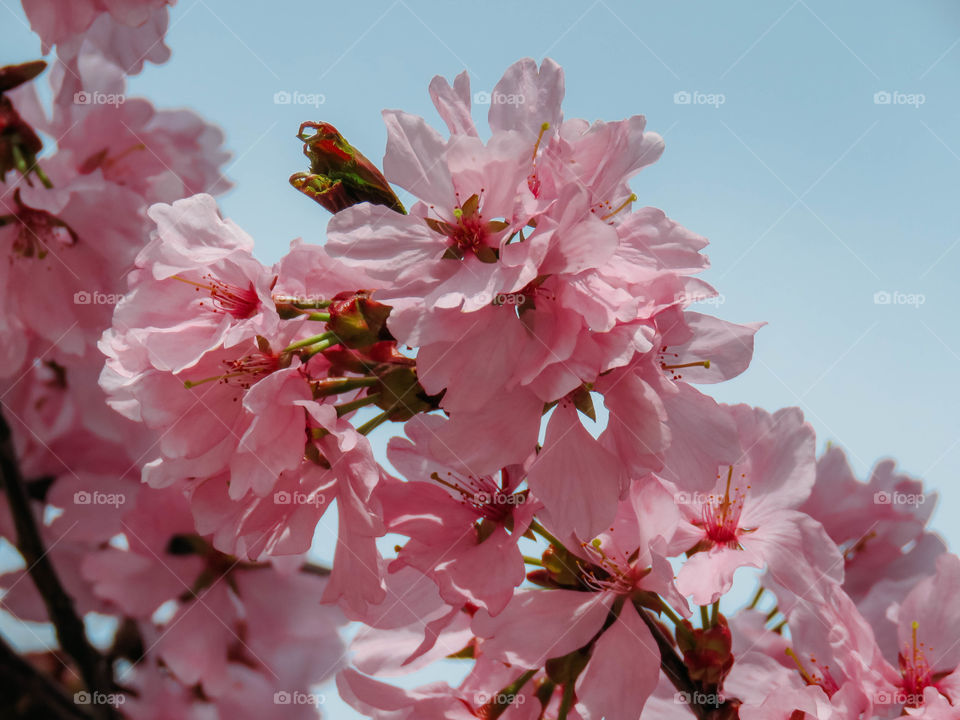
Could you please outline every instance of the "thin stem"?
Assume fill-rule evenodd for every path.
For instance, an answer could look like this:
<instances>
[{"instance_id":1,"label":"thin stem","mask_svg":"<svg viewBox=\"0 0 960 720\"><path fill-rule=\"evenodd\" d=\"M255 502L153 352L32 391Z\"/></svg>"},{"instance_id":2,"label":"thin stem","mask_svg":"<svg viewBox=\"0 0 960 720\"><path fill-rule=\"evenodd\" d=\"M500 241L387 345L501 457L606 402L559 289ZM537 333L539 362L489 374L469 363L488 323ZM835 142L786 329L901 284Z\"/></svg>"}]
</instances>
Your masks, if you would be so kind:
<instances>
[{"instance_id":1,"label":"thin stem","mask_svg":"<svg viewBox=\"0 0 960 720\"><path fill-rule=\"evenodd\" d=\"M659 598L661 610L674 624L677 633L682 633L686 635L692 640L694 636L692 632L683 621L662 598Z\"/></svg>"},{"instance_id":2,"label":"thin stem","mask_svg":"<svg viewBox=\"0 0 960 720\"><path fill-rule=\"evenodd\" d=\"M53 720L91 720L91 716L68 696L59 685L14 651L4 640L0 637L0 714L4 717L41 717Z\"/></svg>"},{"instance_id":3,"label":"thin stem","mask_svg":"<svg viewBox=\"0 0 960 720\"><path fill-rule=\"evenodd\" d=\"M569 712L573 705L574 702L575 682L568 682L564 687L561 703L558 711L557 720L566 720Z\"/></svg>"},{"instance_id":4,"label":"thin stem","mask_svg":"<svg viewBox=\"0 0 960 720\"><path fill-rule=\"evenodd\" d=\"M380 400L382 393L372 393L372 394L341 404L335 406L339 418L350 412L368 405L374 404Z\"/></svg>"},{"instance_id":5,"label":"thin stem","mask_svg":"<svg viewBox=\"0 0 960 720\"><path fill-rule=\"evenodd\" d=\"M533 519L528 527L534 532L539 534L550 543L559 549L566 550L565 546L557 538L544 528L539 522Z\"/></svg>"},{"instance_id":6,"label":"thin stem","mask_svg":"<svg viewBox=\"0 0 960 720\"><path fill-rule=\"evenodd\" d=\"M87 639L83 622L75 610L73 599L67 594L56 573L50 558L45 549L24 486L12 441L12 433L4 417L0 412L0 478L3 482L16 530L17 546L27 565L27 571L44 601L48 616L55 629L59 645L77 664L87 689L92 693L97 692L108 694L115 688L112 669L104 658ZM110 720L121 717L109 704L91 706L95 717Z\"/></svg>"},{"instance_id":7,"label":"thin stem","mask_svg":"<svg viewBox=\"0 0 960 720\"><path fill-rule=\"evenodd\" d=\"M335 334L329 331L324 333L309 337L293 343L287 346L283 352L292 352L299 349L315 345L323 345L321 349L325 349L339 342Z\"/></svg>"},{"instance_id":8,"label":"thin stem","mask_svg":"<svg viewBox=\"0 0 960 720\"><path fill-rule=\"evenodd\" d=\"M770 622L778 613L779 609L776 604L768 613L766 617L766 622Z\"/></svg>"},{"instance_id":9,"label":"thin stem","mask_svg":"<svg viewBox=\"0 0 960 720\"><path fill-rule=\"evenodd\" d=\"M318 381L314 385L314 389L315 397L322 396L336 395L365 387L373 387L382 381L377 377L344 377L342 378L328 378Z\"/></svg>"},{"instance_id":10,"label":"thin stem","mask_svg":"<svg viewBox=\"0 0 960 720\"><path fill-rule=\"evenodd\" d=\"M701 625L703 629L708 629L711 625L710 619L708 614L708 610L707 606L700 606Z\"/></svg>"},{"instance_id":11,"label":"thin stem","mask_svg":"<svg viewBox=\"0 0 960 720\"><path fill-rule=\"evenodd\" d=\"M307 314L307 319L313 321L320 321L324 322L329 321L331 317L329 313L314 312Z\"/></svg>"},{"instance_id":12,"label":"thin stem","mask_svg":"<svg viewBox=\"0 0 960 720\"><path fill-rule=\"evenodd\" d=\"M321 576L329 576L331 572L331 568L307 562L300 567L300 571L307 574L311 574Z\"/></svg>"},{"instance_id":13,"label":"thin stem","mask_svg":"<svg viewBox=\"0 0 960 720\"><path fill-rule=\"evenodd\" d=\"M754 609L757 605L765 592L765 588L761 585L759 585L753 598L748 606L748 609Z\"/></svg>"},{"instance_id":14,"label":"thin stem","mask_svg":"<svg viewBox=\"0 0 960 720\"><path fill-rule=\"evenodd\" d=\"M719 599L713 603L711 608L710 623L711 627L717 625L719 617Z\"/></svg>"},{"instance_id":15,"label":"thin stem","mask_svg":"<svg viewBox=\"0 0 960 720\"><path fill-rule=\"evenodd\" d=\"M525 563L533 565L542 567L543 563L541 559L529 556L523 555L522 557Z\"/></svg>"},{"instance_id":16,"label":"thin stem","mask_svg":"<svg viewBox=\"0 0 960 720\"><path fill-rule=\"evenodd\" d=\"M388 420L393 409L387 410L381 413L357 428L357 432L364 435L368 434Z\"/></svg>"},{"instance_id":17,"label":"thin stem","mask_svg":"<svg viewBox=\"0 0 960 720\"><path fill-rule=\"evenodd\" d=\"M496 697L489 705L489 710L485 717L491 720L495 720L506 711L524 685L537 673L536 668L525 672L512 683L500 690Z\"/></svg>"},{"instance_id":18,"label":"thin stem","mask_svg":"<svg viewBox=\"0 0 960 720\"><path fill-rule=\"evenodd\" d=\"M697 696L698 687L694 684L682 659L677 653L672 642L665 634L660 625L651 618L647 610L635 603L635 608L655 639L661 656L660 664L662 669L677 691L684 694L691 699ZM707 720L706 709L699 705L691 702L691 710L699 720Z\"/></svg>"}]
</instances>

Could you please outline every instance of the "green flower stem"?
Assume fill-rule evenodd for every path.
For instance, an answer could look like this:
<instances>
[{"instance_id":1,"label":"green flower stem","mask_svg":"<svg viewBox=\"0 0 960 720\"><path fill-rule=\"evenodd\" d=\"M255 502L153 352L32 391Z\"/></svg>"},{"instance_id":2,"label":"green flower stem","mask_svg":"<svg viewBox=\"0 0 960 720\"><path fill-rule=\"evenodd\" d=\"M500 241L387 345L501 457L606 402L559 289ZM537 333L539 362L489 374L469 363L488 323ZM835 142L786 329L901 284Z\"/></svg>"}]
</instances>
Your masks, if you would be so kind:
<instances>
[{"instance_id":1,"label":"green flower stem","mask_svg":"<svg viewBox=\"0 0 960 720\"><path fill-rule=\"evenodd\" d=\"M573 706L574 700L575 682L570 682L564 686L562 698L560 707L558 711L557 720L566 720L569 712Z\"/></svg>"},{"instance_id":2,"label":"green flower stem","mask_svg":"<svg viewBox=\"0 0 960 720\"><path fill-rule=\"evenodd\" d=\"M338 379L332 377L321 382L330 384L322 388L318 387L322 384L318 383L317 392L322 396L336 395L362 388L375 386L380 383L380 379L376 377L361 377L357 378L349 377L345 377Z\"/></svg>"},{"instance_id":3,"label":"green flower stem","mask_svg":"<svg viewBox=\"0 0 960 720\"><path fill-rule=\"evenodd\" d=\"M538 672L534 669L525 672L514 682L500 690L495 699L489 706L488 714L484 716L490 720L495 720L506 711L517 694L528 681Z\"/></svg>"},{"instance_id":4,"label":"green flower stem","mask_svg":"<svg viewBox=\"0 0 960 720\"><path fill-rule=\"evenodd\" d=\"M661 597L660 599L661 611L674 623L677 634L686 634L692 642L693 636L692 632L683 621ZM641 610L638 607L638 612Z\"/></svg>"},{"instance_id":5,"label":"green flower stem","mask_svg":"<svg viewBox=\"0 0 960 720\"><path fill-rule=\"evenodd\" d=\"M346 414L360 408L377 402L381 398L381 393L375 393L335 406L339 418Z\"/></svg>"},{"instance_id":6,"label":"green flower stem","mask_svg":"<svg viewBox=\"0 0 960 720\"><path fill-rule=\"evenodd\" d=\"M357 432L364 435L368 434L388 420L393 408L391 410L387 410L381 413L357 428Z\"/></svg>"},{"instance_id":7,"label":"green flower stem","mask_svg":"<svg viewBox=\"0 0 960 720\"><path fill-rule=\"evenodd\" d=\"M309 346L313 352L318 352L328 348L338 343L339 341L335 334L331 332L326 332L293 343L286 347L283 352L292 352Z\"/></svg>"},{"instance_id":8,"label":"green flower stem","mask_svg":"<svg viewBox=\"0 0 960 720\"><path fill-rule=\"evenodd\" d=\"M532 520L529 527L532 531L540 535L553 545L559 549L566 551L565 546L554 536L548 531L536 520Z\"/></svg>"}]
</instances>

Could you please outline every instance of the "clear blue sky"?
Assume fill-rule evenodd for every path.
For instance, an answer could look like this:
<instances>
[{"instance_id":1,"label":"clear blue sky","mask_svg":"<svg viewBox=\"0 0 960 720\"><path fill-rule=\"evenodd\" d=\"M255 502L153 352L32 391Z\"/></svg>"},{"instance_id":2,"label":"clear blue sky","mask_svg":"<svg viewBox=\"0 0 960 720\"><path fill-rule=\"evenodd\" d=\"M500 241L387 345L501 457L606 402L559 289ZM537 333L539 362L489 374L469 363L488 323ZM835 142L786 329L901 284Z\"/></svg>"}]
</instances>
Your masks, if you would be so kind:
<instances>
[{"instance_id":1,"label":"clear blue sky","mask_svg":"<svg viewBox=\"0 0 960 720\"><path fill-rule=\"evenodd\" d=\"M132 80L130 93L148 95L158 106L189 106L224 127L235 159L227 174L238 186L222 200L223 211L254 235L263 261L277 260L292 237L322 243L327 214L287 185L286 177L305 166L294 134L301 120L329 120L371 158L381 158L386 137L379 113L383 107L402 108L438 122L426 90L431 76L470 70L475 90L490 90L508 65L521 56L554 57L567 71L567 117L617 119L641 112L666 139L666 154L633 183L642 203L656 206L711 240L709 279L724 296L717 313L733 321L766 320L771 324L759 334L754 365L744 376L715 390L717 398L766 406L801 405L821 438L844 445L861 475L881 456L891 455L943 495L933 524L954 547L960 545L960 527L950 519L960 513L960 339L956 274L960 264L960 72L960 5L954 1L696 0L653 3L622 0L458 3L435 0L373 0L337 4L326 14L322 5L299 2L239 3L226 0L181 0L172 13L171 62ZM30 59L40 46L14 18L23 18L14 0L3 0L1 63ZM277 91L323 94L321 107L273 104ZM723 94L723 105L677 104L676 92ZM876 304L878 292L924 296L920 304ZM333 717L356 717L337 704Z\"/></svg>"}]
</instances>

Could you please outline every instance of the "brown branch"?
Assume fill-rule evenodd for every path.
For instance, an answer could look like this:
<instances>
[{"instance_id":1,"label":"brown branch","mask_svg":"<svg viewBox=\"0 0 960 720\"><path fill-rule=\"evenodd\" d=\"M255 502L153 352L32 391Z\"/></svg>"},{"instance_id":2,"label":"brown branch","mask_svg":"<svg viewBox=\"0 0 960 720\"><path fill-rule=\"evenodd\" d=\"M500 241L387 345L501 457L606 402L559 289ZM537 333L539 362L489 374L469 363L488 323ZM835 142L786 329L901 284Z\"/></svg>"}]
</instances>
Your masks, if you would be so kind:
<instances>
[{"instance_id":1,"label":"brown branch","mask_svg":"<svg viewBox=\"0 0 960 720\"><path fill-rule=\"evenodd\" d=\"M44 601L49 618L55 629L60 646L75 662L90 693L111 694L114 690L113 673L109 663L90 643L85 633L83 622L76 612L72 598L65 591L46 552L30 504L14 449L11 429L0 411L0 478L3 482L17 534L17 547L26 562L28 572ZM121 717L109 704L91 705L92 716L100 720L114 720Z\"/></svg>"},{"instance_id":2,"label":"brown branch","mask_svg":"<svg viewBox=\"0 0 960 720\"><path fill-rule=\"evenodd\" d=\"M697 697L699 693L699 687L693 682L685 665L669 638L665 634L661 626L650 617L647 610L640 606L635 607L641 618L647 626L656 641L660 652L662 669L678 692L684 694L692 700L689 704L691 710L699 720L707 720L708 716L705 708L693 702L692 698Z\"/></svg>"},{"instance_id":3,"label":"brown branch","mask_svg":"<svg viewBox=\"0 0 960 720\"><path fill-rule=\"evenodd\" d=\"M91 720L91 715L81 706L75 704L59 685L18 654L0 637L0 717L22 720Z\"/></svg>"}]
</instances>

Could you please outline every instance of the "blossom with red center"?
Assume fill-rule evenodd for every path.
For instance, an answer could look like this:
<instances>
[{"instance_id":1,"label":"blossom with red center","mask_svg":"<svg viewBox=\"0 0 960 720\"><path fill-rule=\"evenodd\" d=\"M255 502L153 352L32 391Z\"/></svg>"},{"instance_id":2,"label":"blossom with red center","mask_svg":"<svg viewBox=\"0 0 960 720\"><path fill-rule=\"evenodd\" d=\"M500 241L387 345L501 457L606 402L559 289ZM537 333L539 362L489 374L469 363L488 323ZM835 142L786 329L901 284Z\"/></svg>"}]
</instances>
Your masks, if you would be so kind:
<instances>
[{"instance_id":1,"label":"blossom with red center","mask_svg":"<svg viewBox=\"0 0 960 720\"><path fill-rule=\"evenodd\" d=\"M30 185L13 173L8 173L9 184L0 183L0 307L4 314L0 324L1 353L8 357L21 356L34 338L44 343L37 355L55 345L60 356L77 356L94 350L94 346L122 292L122 277L148 234L141 197L134 192L106 181L100 173L78 175L71 152L61 152L41 161L47 174L56 180L55 188L47 188L36 182ZM17 373L19 364L4 363L0 374ZM104 206L111 207L111 213L103 215Z\"/></svg>"},{"instance_id":2,"label":"blossom with red center","mask_svg":"<svg viewBox=\"0 0 960 720\"><path fill-rule=\"evenodd\" d=\"M507 604L514 590L524 579L524 564L517 544L540 505L534 497L518 488L524 477L523 467L517 466L504 467L497 475L475 475L451 467L431 454L432 443L446 421L436 416L419 416L405 424L409 441L396 438L389 443L388 456L390 461L410 482L386 482L377 492L384 509L388 530L409 538L390 567L391 573L409 565L433 579L439 586L441 597L451 605L459 607L467 603L498 612Z\"/></svg>"},{"instance_id":3,"label":"blossom with red center","mask_svg":"<svg viewBox=\"0 0 960 720\"><path fill-rule=\"evenodd\" d=\"M227 348L258 335L269 337L277 333L280 323L271 294L276 275L252 257L252 239L231 222L220 218L214 199L208 195L199 195L168 205L154 205L149 213L157 224L157 235L137 257L137 268L130 276L132 289L117 306L109 342L116 348L135 346L146 352L151 366L161 370L179 372L198 362L203 354L221 346Z\"/></svg>"},{"instance_id":4,"label":"blossom with red center","mask_svg":"<svg viewBox=\"0 0 960 720\"><path fill-rule=\"evenodd\" d=\"M900 677L898 687L904 697L895 698L908 707L918 707L923 705L931 687L956 705L960 696L960 610L955 602L950 601L960 590L960 557L945 552L937 560L935 574L925 578L915 585L900 605L892 609L889 614L896 619L896 631L898 642L896 662Z\"/></svg>"},{"instance_id":5,"label":"blossom with red center","mask_svg":"<svg viewBox=\"0 0 960 720\"><path fill-rule=\"evenodd\" d=\"M905 577L934 573L936 557L943 549L942 542L925 529L937 502L937 494L898 468L892 460L882 460L873 467L865 483L857 479L841 447L831 445L817 461L817 478L810 497L799 509L822 523L833 541L843 550L845 570L844 588L858 603L886 580L901 580ZM881 608L870 602L879 616L870 618L878 625L885 623ZM903 498L910 502L893 502L894 498ZM904 597L909 588L904 586Z\"/></svg>"},{"instance_id":6,"label":"blossom with red center","mask_svg":"<svg viewBox=\"0 0 960 720\"><path fill-rule=\"evenodd\" d=\"M518 591L509 605L496 616L482 610L475 614L472 629L482 640L477 651L480 656L522 668L539 668L552 658L559 658L581 648L589 648L589 661L575 680L577 700L583 707L611 720L635 718L656 686L660 672L660 652L647 624L640 618L645 600L655 593L688 615L686 603L673 586L673 572L664 554L669 549L679 518L672 496L653 479L645 484L632 486L628 500L622 503L611 529L577 550L581 589L535 589ZM525 642L515 642L521 633Z\"/></svg>"},{"instance_id":7,"label":"blossom with red center","mask_svg":"<svg viewBox=\"0 0 960 720\"><path fill-rule=\"evenodd\" d=\"M737 446L726 449L727 467L713 465L714 484L704 489L702 478L682 477L674 481L678 502L688 522L681 530L692 554L678 573L677 585L684 595L691 595L697 604L708 605L731 588L734 570L742 566L762 567L767 565L777 582L790 588L808 585L814 568L828 577L842 576L842 567L836 547L819 524L794 509L808 496L815 477L814 434L798 409L784 409L772 415L760 409L739 405L722 407L735 423L738 435ZM704 474L710 466L708 457L687 464L694 470Z\"/></svg>"}]
</instances>

